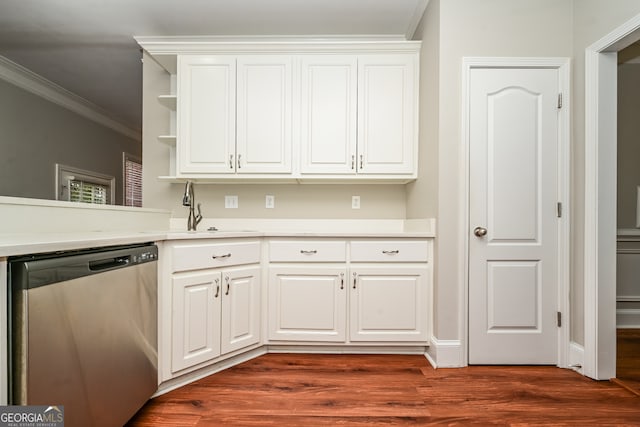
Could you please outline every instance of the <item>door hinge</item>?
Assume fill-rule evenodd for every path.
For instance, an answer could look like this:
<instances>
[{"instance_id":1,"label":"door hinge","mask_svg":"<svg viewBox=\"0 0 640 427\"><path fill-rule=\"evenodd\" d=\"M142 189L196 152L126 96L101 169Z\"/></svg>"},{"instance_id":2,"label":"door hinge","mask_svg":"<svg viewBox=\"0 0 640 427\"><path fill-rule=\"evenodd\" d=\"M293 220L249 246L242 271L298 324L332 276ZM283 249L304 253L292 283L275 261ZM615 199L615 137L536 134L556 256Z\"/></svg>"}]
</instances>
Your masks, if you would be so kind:
<instances>
[{"instance_id":1,"label":"door hinge","mask_svg":"<svg viewBox=\"0 0 640 427\"><path fill-rule=\"evenodd\" d=\"M563 97L562 93L559 93L558 96L558 101L557 108L560 109L562 108L563 104Z\"/></svg>"},{"instance_id":2,"label":"door hinge","mask_svg":"<svg viewBox=\"0 0 640 427\"><path fill-rule=\"evenodd\" d=\"M557 312L557 326L560 327L562 326L562 314L561 312Z\"/></svg>"},{"instance_id":3,"label":"door hinge","mask_svg":"<svg viewBox=\"0 0 640 427\"><path fill-rule=\"evenodd\" d=\"M562 218L562 204L563 203L559 202L557 204L557 216L558 218Z\"/></svg>"}]
</instances>

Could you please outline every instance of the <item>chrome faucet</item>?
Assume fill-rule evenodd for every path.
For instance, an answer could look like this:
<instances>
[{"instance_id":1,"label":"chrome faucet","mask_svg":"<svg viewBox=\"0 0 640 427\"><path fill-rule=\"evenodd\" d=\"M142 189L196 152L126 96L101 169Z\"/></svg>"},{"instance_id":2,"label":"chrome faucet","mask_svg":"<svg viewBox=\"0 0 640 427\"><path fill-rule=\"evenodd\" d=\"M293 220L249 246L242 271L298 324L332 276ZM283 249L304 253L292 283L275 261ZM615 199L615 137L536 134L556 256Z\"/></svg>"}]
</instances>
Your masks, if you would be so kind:
<instances>
[{"instance_id":1,"label":"chrome faucet","mask_svg":"<svg viewBox=\"0 0 640 427\"><path fill-rule=\"evenodd\" d=\"M197 216L194 211L195 199L195 195L192 181L187 181L185 188L182 205L189 207L189 214L187 224L188 231L195 231L197 226L202 219L200 203L197 204Z\"/></svg>"}]
</instances>

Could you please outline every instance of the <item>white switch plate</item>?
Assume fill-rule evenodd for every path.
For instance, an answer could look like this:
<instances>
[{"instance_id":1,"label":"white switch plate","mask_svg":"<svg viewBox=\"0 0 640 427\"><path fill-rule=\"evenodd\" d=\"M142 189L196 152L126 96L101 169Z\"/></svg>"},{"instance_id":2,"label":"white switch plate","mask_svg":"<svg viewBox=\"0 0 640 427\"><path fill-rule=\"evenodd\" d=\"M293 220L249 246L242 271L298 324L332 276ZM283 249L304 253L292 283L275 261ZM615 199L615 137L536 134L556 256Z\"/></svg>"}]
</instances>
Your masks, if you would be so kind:
<instances>
[{"instance_id":1,"label":"white switch plate","mask_svg":"<svg viewBox=\"0 0 640 427\"><path fill-rule=\"evenodd\" d=\"M273 209L275 206L275 196L273 195L266 195L265 198L265 208L269 209Z\"/></svg>"},{"instance_id":2,"label":"white switch plate","mask_svg":"<svg viewBox=\"0 0 640 427\"><path fill-rule=\"evenodd\" d=\"M234 195L229 195L231 196L225 196L225 208L234 208L232 209L238 208L238 196Z\"/></svg>"},{"instance_id":3,"label":"white switch plate","mask_svg":"<svg viewBox=\"0 0 640 427\"><path fill-rule=\"evenodd\" d=\"M352 196L352 209L360 209L360 196Z\"/></svg>"}]
</instances>

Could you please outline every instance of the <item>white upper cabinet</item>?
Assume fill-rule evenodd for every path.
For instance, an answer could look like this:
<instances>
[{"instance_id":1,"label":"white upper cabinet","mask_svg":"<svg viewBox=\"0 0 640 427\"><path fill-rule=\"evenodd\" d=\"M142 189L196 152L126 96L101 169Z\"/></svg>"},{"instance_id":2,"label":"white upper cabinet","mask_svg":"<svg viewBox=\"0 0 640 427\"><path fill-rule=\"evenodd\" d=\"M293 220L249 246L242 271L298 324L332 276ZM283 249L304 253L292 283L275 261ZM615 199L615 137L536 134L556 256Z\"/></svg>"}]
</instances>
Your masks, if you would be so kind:
<instances>
[{"instance_id":1,"label":"white upper cabinet","mask_svg":"<svg viewBox=\"0 0 640 427\"><path fill-rule=\"evenodd\" d=\"M415 162L417 157L417 56L412 54L379 54L375 55L336 55L303 57L301 69L301 174L322 174L395 175L416 176Z\"/></svg>"},{"instance_id":2,"label":"white upper cabinet","mask_svg":"<svg viewBox=\"0 0 640 427\"><path fill-rule=\"evenodd\" d=\"M180 55L178 59L178 87L177 154L178 174L202 174L233 173L235 169L228 167L235 157L236 121L235 113L236 97L236 58L232 56L220 56Z\"/></svg>"},{"instance_id":3,"label":"white upper cabinet","mask_svg":"<svg viewBox=\"0 0 640 427\"><path fill-rule=\"evenodd\" d=\"M420 42L399 40L293 40L289 41L256 40L248 42L181 38L177 41L169 37L165 40L154 39L139 43L172 75L176 76L176 134L152 136L171 147L169 175L161 178L174 182L185 178L213 182L362 182L388 182L407 183L417 178L419 56ZM174 101L165 95L161 102Z\"/></svg>"},{"instance_id":4,"label":"white upper cabinet","mask_svg":"<svg viewBox=\"0 0 640 427\"><path fill-rule=\"evenodd\" d=\"M291 173L292 166L292 56L278 56L262 55L260 56L239 56L237 62L237 125L236 172L241 173Z\"/></svg>"},{"instance_id":5,"label":"white upper cabinet","mask_svg":"<svg viewBox=\"0 0 640 427\"><path fill-rule=\"evenodd\" d=\"M388 55L361 55L358 59L358 157L357 167L359 173L370 174L415 174L415 162L417 154L417 79L417 55L390 54Z\"/></svg>"},{"instance_id":6,"label":"white upper cabinet","mask_svg":"<svg viewBox=\"0 0 640 427\"><path fill-rule=\"evenodd\" d=\"M355 174L356 145L357 57L350 55L304 56L301 61L301 107L300 128L301 172L320 174Z\"/></svg>"}]
</instances>

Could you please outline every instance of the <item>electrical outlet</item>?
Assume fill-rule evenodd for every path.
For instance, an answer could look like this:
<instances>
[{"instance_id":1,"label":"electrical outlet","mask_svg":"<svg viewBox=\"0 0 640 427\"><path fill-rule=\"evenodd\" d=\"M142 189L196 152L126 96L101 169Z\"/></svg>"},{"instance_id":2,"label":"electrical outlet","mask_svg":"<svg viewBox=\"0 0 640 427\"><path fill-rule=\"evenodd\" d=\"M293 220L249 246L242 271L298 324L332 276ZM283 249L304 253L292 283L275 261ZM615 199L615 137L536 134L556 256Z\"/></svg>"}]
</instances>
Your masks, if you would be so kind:
<instances>
[{"instance_id":1,"label":"electrical outlet","mask_svg":"<svg viewBox=\"0 0 640 427\"><path fill-rule=\"evenodd\" d=\"M360 209L360 196L352 196L352 209Z\"/></svg>"},{"instance_id":2,"label":"electrical outlet","mask_svg":"<svg viewBox=\"0 0 640 427\"><path fill-rule=\"evenodd\" d=\"M273 195L266 195L265 198L265 208L269 209L273 209L275 206L275 196Z\"/></svg>"},{"instance_id":3,"label":"electrical outlet","mask_svg":"<svg viewBox=\"0 0 640 427\"><path fill-rule=\"evenodd\" d=\"M234 195L230 195L232 196L225 196L225 208L231 208L233 209L238 208L238 196Z\"/></svg>"}]
</instances>

